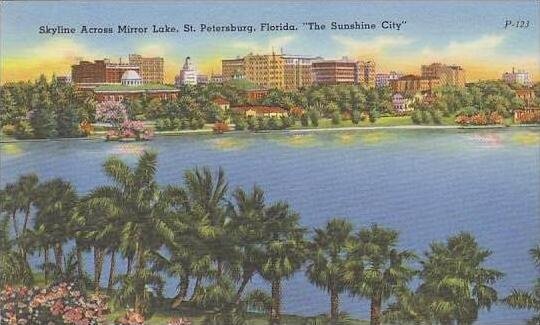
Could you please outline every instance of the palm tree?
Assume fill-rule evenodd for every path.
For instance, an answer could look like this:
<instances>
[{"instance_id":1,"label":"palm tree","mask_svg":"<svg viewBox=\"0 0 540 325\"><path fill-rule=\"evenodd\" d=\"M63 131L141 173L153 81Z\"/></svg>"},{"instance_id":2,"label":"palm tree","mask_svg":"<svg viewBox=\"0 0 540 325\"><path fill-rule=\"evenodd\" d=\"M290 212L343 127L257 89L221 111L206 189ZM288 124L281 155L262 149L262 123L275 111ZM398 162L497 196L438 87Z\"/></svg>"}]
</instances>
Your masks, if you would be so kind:
<instances>
[{"instance_id":1,"label":"palm tree","mask_svg":"<svg viewBox=\"0 0 540 325\"><path fill-rule=\"evenodd\" d=\"M418 294L428 307L428 314L423 318L432 319L443 324L451 324L456 321L458 325L472 324L477 318L479 310L484 308L489 309L497 300L497 292L492 286L496 281L503 277L503 273L496 270L486 268L482 265L491 254L489 250L481 248L470 233L461 233L449 238L446 243L436 242L430 245L430 251L426 252L426 259L421 261L422 267L420 274L422 282L417 291Z\"/></svg>"},{"instance_id":2,"label":"palm tree","mask_svg":"<svg viewBox=\"0 0 540 325\"><path fill-rule=\"evenodd\" d=\"M34 174L27 174L19 177L16 183L12 183L6 184L5 188L1 191L0 190L1 211L9 215L12 221L13 229L15 235L15 239L24 258L26 258L28 247L27 238L25 238L26 233L30 216L31 207L35 200L37 195L38 177ZM17 212L23 212L24 216L23 224L22 228L19 227L17 217Z\"/></svg>"},{"instance_id":3,"label":"palm tree","mask_svg":"<svg viewBox=\"0 0 540 325\"><path fill-rule=\"evenodd\" d=\"M146 289L147 285L156 283L157 274L148 269L148 257L166 242L172 242L174 236L165 219L168 201L164 197L155 179L157 160L156 154L145 150L139 158L137 165L132 168L116 157L108 158L104 164L104 172L114 183L110 186L102 186L95 189L91 195L102 203L109 202L117 208L122 222L122 228L120 241L122 246L132 248L134 259L134 273L128 274L121 278L123 286L129 284L133 290L133 295L127 295L133 299L135 311L142 313L147 305L149 297ZM126 290L122 287L120 293Z\"/></svg>"},{"instance_id":4,"label":"palm tree","mask_svg":"<svg viewBox=\"0 0 540 325\"><path fill-rule=\"evenodd\" d=\"M235 244L239 259L239 263L241 270L241 282L236 294L235 301L237 305L241 302L243 292L257 271L257 266L262 257L261 242L264 238L265 234L263 232L265 205L264 191L255 185L250 193L246 193L243 189L239 188L233 193L235 204L230 213L231 221L229 225L230 232L234 238Z\"/></svg>"},{"instance_id":5,"label":"palm tree","mask_svg":"<svg viewBox=\"0 0 540 325\"><path fill-rule=\"evenodd\" d=\"M503 299L503 302L513 308L520 309L527 309L535 311L536 315L527 323L530 324L540 324L540 277L537 277L534 287L531 291L520 290L514 289L510 295ZM540 245L535 246L537 247L532 248L529 252L537 268L540 272Z\"/></svg>"},{"instance_id":6,"label":"palm tree","mask_svg":"<svg viewBox=\"0 0 540 325\"><path fill-rule=\"evenodd\" d=\"M288 204L283 202L278 202L265 209L263 226L262 231L265 235L261 247L263 259L259 262L258 269L259 274L267 281L271 283L271 291L272 301L270 310L269 325L277 325L281 324L281 317L282 281L291 277L302 265L305 259L305 229L300 227L299 222L299 215L291 210Z\"/></svg>"},{"instance_id":7,"label":"palm tree","mask_svg":"<svg viewBox=\"0 0 540 325\"><path fill-rule=\"evenodd\" d=\"M21 231L21 236L25 236L28 228L28 221L29 223L31 209L34 204L38 194L39 179L37 175L33 173L22 176L18 178L17 185L18 191L20 195L19 210L24 213L24 218L23 225ZM26 259L27 252L28 248L27 248L25 243L22 243L21 245L24 258Z\"/></svg>"},{"instance_id":8,"label":"palm tree","mask_svg":"<svg viewBox=\"0 0 540 325\"><path fill-rule=\"evenodd\" d=\"M367 298L371 300L370 317L370 325L381 325L382 306L383 302L405 290L415 271L407 264L416 257L412 252L405 250L400 251L396 248L398 243L398 232L392 229L384 228L374 224L369 228L360 230L354 237L348 249L347 260L344 277L349 291L353 295Z\"/></svg>"},{"instance_id":9,"label":"palm tree","mask_svg":"<svg viewBox=\"0 0 540 325\"><path fill-rule=\"evenodd\" d=\"M3 288L7 284L18 284L29 285L33 282L32 272L27 262L23 257L21 253L14 249L14 241L10 239L9 232L9 219L5 216L0 222L0 288Z\"/></svg>"},{"instance_id":10,"label":"palm tree","mask_svg":"<svg viewBox=\"0 0 540 325\"><path fill-rule=\"evenodd\" d=\"M335 218L328 222L325 229L315 228L315 236L313 240L310 244L310 253L306 273L310 281L318 287L327 291L330 295L330 325L336 325L339 317L339 294L346 289L343 270L346 262L346 247L351 238L353 227L351 223L345 220Z\"/></svg>"},{"instance_id":11,"label":"palm tree","mask_svg":"<svg viewBox=\"0 0 540 325\"><path fill-rule=\"evenodd\" d=\"M92 247L94 255L94 289L99 292L104 260L107 249L119 246L119 239L120 235L119 231L121 219L120 217L121 211L109 198L104 198L92 193L84 198L79 205L77 210L76 229L81 231L77 233L76 241L77 249L80 250L84 247ZM109 279L108 290L112 287L111 279ZM111 259L111 265L114 269L114 264Z\"/></svg>"},{"instance_id":12,"label":"palm tree","mask_svg":"<svg viewBox=\"0 0 540 325\"><path fill-rule=\"evenodd\" d=\"M187 195L192 209L196 208L200 209L200 213L204 214L209 223L208 230L212 232L212 235L206 243L211 251L217 267L217 276L220 277L223 273L224 264L230 252L227 248L228 239L224 229L227 218L225 197L228 190L228 184L223 169L219 168L217 173L213 175L209 168L205 167L201 169L197 168L185 172L184 177Z\"/></svg>"},{"instance_id":13,"label":"palm tree","mask_svg":"<svg viewBox=\"0 0 540 325\"><path fill-rule=\"evenodd\" d=\"M17 219L17 212L21 206L21 200L17 185L14 183L8 183L0 193L0 199L2 203L1 207L4 214L8 215L11 220L14 234L17 241L18 241L20 236L18 224Z\"/></svg>"},{"instance_id":14,"label":"palm tree","mask_svg":"<svg viewBox=\"0 0 540 325\"><path fill-rule=\"evenodd\" d=\"M46 240L43 244L46 252L51 245L53 248L55 259L55 267L58 272L62 274L63 260L63 245L70 237L70 233L68 226L73 217L78 199L75 190L69 182L56 178L40 185L39 190L39 196L35 203L37 210L34 228L38 230Z\"/></svg>"}]
</instances>

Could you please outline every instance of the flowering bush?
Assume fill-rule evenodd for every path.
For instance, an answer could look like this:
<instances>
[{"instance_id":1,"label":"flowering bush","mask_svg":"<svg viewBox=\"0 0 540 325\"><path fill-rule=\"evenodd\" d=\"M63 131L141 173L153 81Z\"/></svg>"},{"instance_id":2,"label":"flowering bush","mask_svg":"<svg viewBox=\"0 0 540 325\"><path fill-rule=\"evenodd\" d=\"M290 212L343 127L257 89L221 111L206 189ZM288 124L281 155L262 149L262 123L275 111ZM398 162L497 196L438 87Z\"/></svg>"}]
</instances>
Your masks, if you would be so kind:
<instances>
[{"instance_id":1,"label":"flowering bush","mask_svg":"<svg viewBox=\"0 0 540 325\"><path fill-rule=\"evenodd\" d=\"M127 310L125 315L124 315L118 319L115 320L115 324L120 325L143 325L145 320L143 315L140 314L136 312L132 309L128 309L130 310Z\"/></svg>"},{"instance_id":2,"label":"flowering bush","mask_svg":"<svg viewBox=\"0 0 540 325\"><path fill-rule=\"evenodd\" d=\"M191 320L182 317L180 318L174 318L170 320L167 324L168 325L192 325L192 324Z\"/></svg>"},{"instance_id":3,"label":"flowering bush","mask_svg":"<svg viewBox=\"0 0 540 325\"><path fill-rule=\"evenodd\" d=\"M144 122L140 121L129 120L125 120L120 127L120 133L123 138L134 138L138 140L150 140L153 136L153 132L149 129L145 129Z\"/></svg>"},{"instance_id":4,"label":"flowering bush","mask_svg":"<svg viewBox=\"0 0 540 325\"><path fill-rule=\"evenodd\" d=\"M229 127L226 123L222 122L216 122L213 127L213 132L219 134L223 134L221 133L227 132L229 131Z\"/></svg>"},{"instance_id":5,"label":"flowering bush","mask_svg":"<svg viewBox=\"0 0 540 325\"><path fill-rule=\"evenodd\" d=\"M517 122L525 124L530 123L540 123L540 110L535 110L537 111L522 111L517 114L516 122L517 120Z\"/></svg>"},{"instance_id":6,"label":"flowering bush","mask_svg":"<svg viewBox=\"0 0 540 325\"><path fill-rule=\"evenodd\" d=\"M93 126L92 125L89 121L85 120L81 122L80 125L81 132L86 136L87 136L91 135L94 130Z\"/></svg>"},{"instance_id":7,"label":"flowering bush","mask_svg":"<svg viewBox=\"0 0 540 325\"><path fill-rule=\"evenodd\" d=\"M104 297L96 295L86 298L70 284L62 283L60 284L46 288L6 287L0 294L0 324L16 325L49 324L51 323L57 325L65 324L82 325L95 325L104 323L103 315L106 308L106 303Z\"/></svg>"},{"instance_id":8,"label":"flowering bush","mask_svg":"<svg viewBox=\"0 0 540 325\"><path fill-rule=\"evenodd\" d=\"M111 101L106 101L97 105L96 109L96 113L95 115L97 120L102 122L111 123L112 126L117 128L123 122L127 119L127 111L125 106L121 102Z\"/></svg>"},{"instance_id":9,"label":"flowering bush","mask_svg":"<svg viewBox=\"0 0 540 325\"><path fill-rule=\"evenodd\" d=\"M493 112L488 115L483 113L479 113L472 115L467 115L463 114L456 117L455 122L461 125L482 125L499 124L503 124L503 118L498 112Z\"/></svg>"}]
</instances>

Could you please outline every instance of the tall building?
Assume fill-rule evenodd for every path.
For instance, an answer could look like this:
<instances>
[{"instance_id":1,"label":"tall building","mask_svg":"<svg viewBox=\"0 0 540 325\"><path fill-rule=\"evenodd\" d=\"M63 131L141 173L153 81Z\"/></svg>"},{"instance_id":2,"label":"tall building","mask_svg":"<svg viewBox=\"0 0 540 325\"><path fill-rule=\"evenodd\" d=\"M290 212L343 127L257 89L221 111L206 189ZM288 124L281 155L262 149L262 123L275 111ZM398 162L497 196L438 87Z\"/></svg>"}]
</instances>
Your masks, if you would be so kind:
<instances>
[{"instance_id":1,"label":"tall building","mask_svg":"<svg viewBox=\"0 0 540 325\"><path fill-rule=\"evenodd\" d=\"M284 81L286 90L293 90L308 86L312 84L313 80L312 67L312 63L317 59L321 59L320 57L318 58L306 56L288 55L282 55L285 62L284 65Z\"/></svg>"},{"instance_id":2,"label":"tall building","mask_svg":"<svg viewBox=\"0 0 540 325\"><path fill-rule=\"evenodd\" d=\"M359 80L359 62L344 58L340 60L317 60L312 63L313 78L313 83L323 85L350 84L358 84Z\"/></svg>"},{"instance_id":3,"label":"tall building","mask_svg":"<svg viewBox=\"0 0 540 325\"><path fill-rule=\"evenodd\" d=\"M139 66L140 70L140 74L144 83L161 84L164 82L164 59L161 57L143 57L137 54L129 54L129 62L130 64Z\"/></svg>"},{"instance_id":4,"label":"tall building","mask_svg":"<svg viewBox=\"0 0 540 325\"><path fill-rule=\"evenodd\" d=\"M358 83L364 85L368 87L375 87L376 82L375 63L374 61L360 61L358 65Z\"/></svg>"},{"instance_id":5,"label":"tall building","mask_svg":"<svg viewBox=\"0 0 540 325\"><path fill-rule=\"evenodd\" d=\"M284 67L285 63L283 58L280 54L271 53L273 54L259 55L250 54L244 57L244 72L245 78L261 87L284 89L285 84L284 77Z\"/></svg>"},{"instance_id":6,"label":"tall building","mask_svg":"<svg viewBox=\"0 0 540 325\"><path fill-rule=\"evenodd\" d=\"M447 85L461 87L465 87L465 72L461 66L453 65L448 66L440 63L433 63L429 65L421 65L421 74L423 78L436 78L440 80L440 85Z\"/></svg>"},{"instance_id":7,"label":"tall building","mask_svg":"<svg viewBox=\"0 0 540 325\"><path fill-rule=\"evenodd\" d=\"M107 58L102 60L95 60L94 62L86 61L80 61L79 64L72 65L72 82L81 88L91 88L101 84L114 83L121 83L121 79L124 72L131 70L135 71L139 74L140 70L139 65L118 63L111 63Z\"/></svg>"},{"instance_id":8,"label":"tall building","mask_svg":"<svg viewBox=\"0 0 540 325\"><path fill-rule=\"evenodd\" d=\"M242 58L238 57L235 59L223 59L222 62L222 76L224 80L230 80L235 78L235 76L243 76L244 74L244 59Z\"/></svg>"},{"instance_id":9,"label":"tall building","mask_svg":"<svg viewBox=\"0 0 540 325\"><path fill-rule=\"evenodd\" d=\"M527 71L521 70L516 71L513 67L511 72L505 72L502 76L502 80L506 82L507 83L515 83L526 86L530 86L531 84L532 77Z\"/></svg>"},{"instance_id":10,"label":"tall building","mask_svg":"<svg viewBox=\"0 0 540 325\"><path fill-rule=\"evenodd\" d=\"M422 77L414 75L407 75L395 80L391 80L390 85L394 93L401 93L406 92L410 93L425 92L431 92L440 85L440 80L436 78L430 78Z\"/></svg>"},{"instance_id":11,"label":"tall building","mask_svg":"<svg viewBox=\"0 0 540 325\"><path fill-rule=\"evenodd\" d=\"M190 57L186 57L184 64L180 72L180 74L176 76L175 80L175 84L176 86L185 85L196 85L197 83L197 76L198 74L195 66L192 62Z\"/></svg>"},{"instance_id":12,"label":"tall building","mask_svg":"<svg viewBox=\"0 0 540 325\"><path fill-rule=\"evenodd\" d=\"M390 82L390 81L399 79L403 76L401 72L398 72L392 71L388 73L380 73L376 74L376 87L384 87L389 86Z\"/></svg>"}]
</instances>

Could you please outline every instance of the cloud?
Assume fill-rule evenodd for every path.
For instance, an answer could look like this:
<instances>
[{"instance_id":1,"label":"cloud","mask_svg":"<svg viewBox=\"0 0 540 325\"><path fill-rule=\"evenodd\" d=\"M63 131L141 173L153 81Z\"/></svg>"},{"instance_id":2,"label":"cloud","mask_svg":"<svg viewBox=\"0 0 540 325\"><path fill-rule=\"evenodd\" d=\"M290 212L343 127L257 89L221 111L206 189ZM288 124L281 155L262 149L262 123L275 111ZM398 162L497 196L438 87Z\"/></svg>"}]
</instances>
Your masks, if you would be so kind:
<instances>
[{"instance_id":1,"label":"cloud","mask_svg":"<svg viewBox=\"0 0 540 325\"><path fill-rule=\"evenodd\" d=\"M423 48L420 52L423 57L429 58L435 60L451 60L469 58L478 58L478 59L497 55L496 50L504 43L505 37L504 35L482 35L480 38L468 41L459 42L455 41L451 41L447 46L437 50L430 47Z\"/></svg>"},{"instance_id":2,"label":"cloud","mask_svg":"<svg viewBox=\"0 0 540 325\"><path fill-rule=\"evenodd\" d=\"M340 35L335 35L331 38L343 47L343 51L349 55L357 57L374 57L382 55L389 50L407 46L413 43L413 39L406 37L397 35L393 36L385 35L372 38L371 39L361 40L346 36Z\"/></svg>"},{"instance_id":3,"label":"cloud","mask_svg":"<svg viewBox=\"0 0 540 325\"><path fill-rule=\"evenodd\" d=\"M65 74L69 74L71 65L82 59L90 59L103 58L104 54L100 51L86 46L82 43L76 42L74 40L65 38L56 38L41 42L37 45L20 50L13 53L6 53L2 58L2 70L0 76L2 82L25 80L38 77L42 73L48 76L55 74L60 75Z\"/></svg>"},{"instance_id":4,"label":"cloud","mask_svg":"<svg viewBox=\"0 0 540 325\"><path fill-rule=\"evenodd\" d=\"M173 49L171 44L166 42L144 42L146 43L139 44L134 52L143 56L147 56L156 57L156 56L161 57L171 56L171 53Z\"/></svg>"}]
</instances>

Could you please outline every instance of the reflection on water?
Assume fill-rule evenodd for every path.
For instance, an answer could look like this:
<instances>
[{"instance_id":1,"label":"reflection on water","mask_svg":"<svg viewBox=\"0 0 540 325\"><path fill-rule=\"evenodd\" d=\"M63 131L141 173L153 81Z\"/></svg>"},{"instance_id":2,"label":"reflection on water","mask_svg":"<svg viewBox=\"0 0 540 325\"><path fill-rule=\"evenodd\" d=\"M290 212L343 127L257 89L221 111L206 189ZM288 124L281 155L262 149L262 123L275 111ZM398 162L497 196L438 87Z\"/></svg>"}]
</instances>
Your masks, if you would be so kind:
<instances>
[{"instance_id":1,"label":"reflection on water","mask_svg":"<svg viewBox=\"0 0 540 325\"><path fill-rule=\"evenodd\" d=\"M18 156L20 155L24 152L20 145L16 143L5 143L0 145L0 152L3 154L10 156Z\"/></svg>"},{"instance_id":2,"label":"reflection on water","mask_svg":"<svg viewBox=\"0 0 540 325\"><path fill-rule=\"evenodd\" d=\"M361 135L362 142L368 145L376 145L387 142L394 139L395 135L395 134L387 132L377 131L376 132L372 132L366 133Z\"/></svg>"},{"instance_id":3,"label":"reflection on water","mask_svg":"<svg viewBox=\"0 0 540 325\"><path fill-rule=\"evenodd\" d=\"M489 148L493 149L502 147L503 145L503 141L500 135L496 133L479 133L472 135L470 138L474 144L478 145L485 148Z\"/></svg>"},{"instance_id":4,"label":"reflection on water","mask_svg":"<svg viewBox=\"0 0 540 325\"><path fill-rule=\"evenodd\" d=\"M320 139L318 139L312 134L295 134L290 136L284 137L279 137L275 139L278 143L286 146L298 148L307 147L314 147L320 144Z\"/></svg>"},{"instance_id":5,"label":"reflection on water","mask_svg":"<svg viewBox=\"0 0 540 325\"><path fill-rule=\"evenodd\" d=\"M512 140L515 143L523 145L539 145L540 143L540 135L539 133L527 132L522 132L524 133L520 133L513 135Z\"/></svg>"},{"instance_id":6,"label":"reflection on water","mask_svg":"<svg viewBox=\"0 0 540 325\"><path fill-rule=\"evenodd\" d=\"M112 147L108 150L108 154L117 155L140 155L148 147L145 143L141 142L121 142L117 143Z\"/></svg>"},{"instance_id":7,"label":"reflection on water","mask_svg":"<svg viewBox=\"0 0 540 325\"><path fill-rule=\"evenodd\" d=\"M335 141L333 141L333 144L341 146L349 146L354 144L358 142L359 140L358 133L350 132L343 132L345 133L338 134L336 137Z\"/></svg>"},{"instance_id":8,"label":"reflection on water","mask_svg":"<svg viewBox=\"0 0 540 325\"><path fill-rule=\"evenodd\" d=\"M248 139L239 137L236 138L230 137L226 138L218 138L210 139L209 141L210 145L215 149L222 150L230 151L228 150L241 150L246 149L249 145Z\"/></svg>"}]
</instances>

